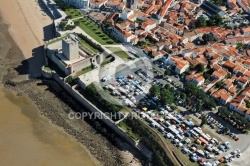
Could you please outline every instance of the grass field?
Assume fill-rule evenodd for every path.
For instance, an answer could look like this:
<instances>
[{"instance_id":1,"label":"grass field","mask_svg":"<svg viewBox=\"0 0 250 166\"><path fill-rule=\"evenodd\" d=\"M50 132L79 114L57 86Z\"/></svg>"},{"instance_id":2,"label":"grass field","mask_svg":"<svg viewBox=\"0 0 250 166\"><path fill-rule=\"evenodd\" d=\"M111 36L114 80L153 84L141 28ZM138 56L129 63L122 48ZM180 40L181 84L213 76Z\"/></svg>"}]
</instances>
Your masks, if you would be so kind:
<instances>
[{"instance_id":1,"label":"grass field","mask_svg":"<svg viewBox=\"0 0 250 166\"><path fill-rule=\"evenodd\" d=\"M99 53L99 50L95 48L85 40L79 37L77 38L79 39L81 46L82 44L85 48L86 47L94 53Z\"/></svg>"},{"instance_id":2,"label":"grass field","mask_svg":"<svg viewBox=\"0 0 250 166\"><path fill-rule=\"evenodd\" d=\"M129 59L130 56L124 51L120 48L118 47L105 47L108 49L118 56L123 59Z\"/></svg>"},{"instance_id":3,"label":"grass field","mask_svg":"<svg viewBox=\"0 0 250 166\"><path fill-rule=\"evenodd\" d=\"M66 12L65 10L66 15L70 17L70 19L72 19L82 17L82 16L81 12L77 9L70 8L72 9L66 9Z\"/></svg>"},{"instance_id":4,"label":"grass field","mask_svg":"<svg viewBox=\"0 0 250 166\"><path fill-rule=\"evenodd\" d=\"M60 37L47 43L47 45L49 45L55 43L64 39L68 37L67 36L63 36L61 37Z\"/></svg>"},{"instance_id":5,"label":"grass field","mask_svg":"<svg viewBox=\"0 0 250 166\"><path fill-rule=\"evenodd\" d=\"M96 25L90 20L86 18L82 18L75 21L76 26L77 25L90 36L95 39L95 40L101 44L105 45L106 44L113 44L116 42L107 35Z\"/></svg>"},{"instance_id":6,"label":"grass field","mask_svg":"<svg viewBox=\"0 0 250 166\"><path fill-rule=\"evenodd\" d=\"M79 76L91 71L92 70L93 70L92 66L87 66L89 67L83 68L80 72L79 70L73 78L74 79L78 77Z\"/></svg>"}]
</instances>

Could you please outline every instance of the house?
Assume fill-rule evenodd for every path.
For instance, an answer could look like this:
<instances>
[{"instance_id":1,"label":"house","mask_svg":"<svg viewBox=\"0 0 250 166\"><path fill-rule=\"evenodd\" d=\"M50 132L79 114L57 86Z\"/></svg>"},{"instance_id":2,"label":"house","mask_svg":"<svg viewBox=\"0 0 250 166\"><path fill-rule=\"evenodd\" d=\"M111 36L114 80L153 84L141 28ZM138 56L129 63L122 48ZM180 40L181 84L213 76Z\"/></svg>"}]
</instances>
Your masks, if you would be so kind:
<instances>
[{"instance_id":1,"label":"house","mask_svg":"<svg viewBox=\"0 0 250 166\"><path fill-rule=\"evenodd\" d=\"M248 0L237 0L238 5L247 13L250 14L250 4L249 6L250 1Z\"/></svg>"},{"instance_id":2,"label":"house","mask_svg":"<svg viewBox=\"0 0 250 166\"><path fill-rule=\"evenodd\" d=\"M238 75L244 75L244 73L248 70L246 69L241 65L236 65L233 69L233 73L237 74Z\"/></svg>"},{"instance_id":3,"label":"house","mask_svg":"<svg viewBox=\"0 0 250 166\"><path fill-rule=\"evenodd\" d=\"M234 111L238 112L239 114L244 115L249 121L250 119L250 108L247 108L246 103L249 102L250 102L250 87L248 87L250 86L246 87L244 91L233 99L230 103L229 108Z\"/></svg>"},{"instance_id":4,"label":"house","mask_svg":"<svg viewBox=\"0 0 250 166\"><path fill-rule=\"evenodd\" d=\"M171 57L167 60L167 64L168 64L175 67L175 71L177 74L181 74L187 70L189 66L189 65L188 61L184 60L182 56L180 55L175 55Z\"/></svg>"},{"instance_id":5,"label":"house","mask_svg":"<svg viewBox=\"0 0 250 166\"><path fill-rule=\"evenodd\" d=\"M98 9L102 6L108 1L106 0L90 0L89 6L91 7L89 8Z\"/></svg>"},{"instance_id":6,"label":"house","mask_svg":"<svg viewBox=\"0 0 250 166\"><path fill-rule=\"evenodd\" d=\"M121 17L123 20L127 20L130 16L134 16L134 11L130 9L126 9L121 13Z\"/></svg>"},{"instance_id":7,"label":"house","mask_svg":"<svg viewBox=\"0 0 250 166\"><path fill-rule=\"evenodd\" d=\"M241 31L245 37L246 37L250 36L250 27L246 27L248 28L242 28Z\"/></svg>"},{"instance_id":8,"label":"house","mask_svg":"<svg viewBox=\"0 0 250 166\"><path fill-rule=\"evenodd\" d=\"M234 68L237 64L233 63L235 62L230 61L226 61L223 65L223 67L224 67L230 71L232 72Z\"/></svg>"},{"instance_id":9,"label":"house","mask_svg":"<svg viewBox=\"0 0 250 166\"><path fill-rule=\"evenodd\" d=\"M239 78L238 76L237 83L241 88L245 88L246 86L249 82L249 77L244 76L240 76Z\"/></svg>"},{"instance_id":10,"label":"house","mask_svg":"<svg viewBox=\"0 0 250 166\"><path fill-rule=\"evenodd\" d=\"M148 20L144 22L143 22L141 26L141 28L145 30L145 31L149 31L154 28L155 28L157 24L156 23L156 22L152 20Z\"/></svg>"},{"instance_id":11,"label":"house","mask_svg":"<svg viewBox=\"0 0 250 166\"><path fill-rule=\"evenodd\" d=\"M222 69L221 69L217 71L214 71L211 76L213 79L221 80L221 79L225 78L225 77L228 73L228 72Z\"/></svg>"},{"instance_id":12,"label":"house","mask_svg":"<svg viewBox=\"0 0 250 166\"><path fill-rule=\"evenodd\" d=\"M204 84L205 80L201 73L197 73L195 74L191 74L187 76L186 75L186 79L185 77L186 81L190 81L194 82L197 86L200 86Z\"/></svg>"},{"instance_id":13,"label":"house","mask_svg":"<svg viewBox=\"0 0 250 166\"><path fill-rule=\"evenodd\" d=\"M225 105L232 100L232 98L231 93L226 90L223 88L220 89L212 94L212 97L219 102L224 105Z\"/></svg>"}]
</instances>

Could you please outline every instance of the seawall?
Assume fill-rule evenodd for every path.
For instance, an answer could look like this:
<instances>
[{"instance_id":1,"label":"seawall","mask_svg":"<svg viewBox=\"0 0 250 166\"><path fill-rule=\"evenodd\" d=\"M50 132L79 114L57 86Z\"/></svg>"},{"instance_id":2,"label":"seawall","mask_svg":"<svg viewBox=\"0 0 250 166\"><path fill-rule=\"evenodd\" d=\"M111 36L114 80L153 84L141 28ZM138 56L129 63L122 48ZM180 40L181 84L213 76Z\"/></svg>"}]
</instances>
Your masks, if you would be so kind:
<instances>
[{"instance_id":1,"label":"seawall","mask_svg":"<svg viewBox=\"0 0 250 166\"><path fill-rule=\"evenodd\" d=\"M147 149L143 144L138 141L136 141L131 138L115 124L115 122L108 117L100 110L94 105L90 102L82 95L77 91L74 89L61 78L58 74L53 71L45 71L43 66L42 72L42 76L47 79L52 79L55 81L68 93L77 101L89 111L95 114L101 115L102 118L100 118L101 121L111 129L113 130L113 132L117 134L120 138L126 142L135 149L141 154L148 160L150 160L152 155L152 152Z\"/></svg>"}]
</instances>

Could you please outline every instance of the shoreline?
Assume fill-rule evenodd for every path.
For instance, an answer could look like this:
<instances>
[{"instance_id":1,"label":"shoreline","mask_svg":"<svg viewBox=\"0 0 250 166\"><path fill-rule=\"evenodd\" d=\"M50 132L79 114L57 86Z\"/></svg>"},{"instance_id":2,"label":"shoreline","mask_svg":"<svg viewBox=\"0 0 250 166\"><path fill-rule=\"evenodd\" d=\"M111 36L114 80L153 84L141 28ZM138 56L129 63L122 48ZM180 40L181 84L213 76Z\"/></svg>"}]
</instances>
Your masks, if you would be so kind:
<instances>
[{"instance_id":1,"label":"shoreline","mask_svg":"<svg viewBox=\"0 0 250 166\"><path fill-rule=\"evenodd\" d=\"M39 48L41 46L36 43L30 44L29 43L25 46L19 48L20 44L24 44L14 38L13 37L13 27L10 22L5 25L0 17L0 26L5 26L4 28L0 28L0 33L5 31L4 38L9 46L9 50L8 48L1 53L7 57L0 57L0 69L3 69L0 75L1 82L6 89L17 96L22 96L27 97L30 102L38 108L39 115L49 120L51 124L55 125L61 130L63 130L83 148L89 155L92 160L96 163L101 163L104 165L140 165L139 161L135 156L138 154L131 154L132 149L125 143L110 133L104 128L106 132L102 130L96 131L95 127L98 126L94 121L95 126L92 125L93 122L79 121L77 120L73 122L69 121L69 119L65 119L68 111L77 110L79 106L69 97L65 97L66 102L61 98L60 94L65 94L55 82L51 81L46 83L42 80L27 80L29 72L28 70L33 70L32 61L29 60L33 56L32 44ZM39 56L43 54L42 49L37 50ZM47 100L44 101L41 96L45 95ZM0 13L3 13L0 6ZM32 86L33 91L29 91ZM15 1L19 0L11 0L11 2ZM8 32L12 30L12 34ZM71 105L76 105L76 109L75 107ZM53 108L54 104L57 105ZM31 39L30 43L33 43ZM32 52L31 56L29 52ZM57 111L58 109L63 111Z\"/></svg>"}]
</instances>

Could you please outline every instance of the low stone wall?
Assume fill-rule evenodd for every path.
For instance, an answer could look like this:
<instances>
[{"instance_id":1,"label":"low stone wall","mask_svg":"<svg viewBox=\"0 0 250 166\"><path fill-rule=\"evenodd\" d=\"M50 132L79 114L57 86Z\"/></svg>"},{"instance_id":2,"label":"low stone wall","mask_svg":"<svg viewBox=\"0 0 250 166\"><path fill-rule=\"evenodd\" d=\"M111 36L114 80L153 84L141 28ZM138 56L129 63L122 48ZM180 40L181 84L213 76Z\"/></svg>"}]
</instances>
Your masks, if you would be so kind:
<instances>
[{"instance_id":1,"label":"low stone wall","mask_svg":"<svg viewBox=\"0 0 250 166\"><path fill-rule=\"evenodd\" d=\"M49 73L45 71L42 72L42 73L45 78L53 79L76 100L84 106L85 108L93 113L96 113L102 117L100 120L116 133L117 135L135 149L146 158L149 160L151 159L152 153L152 152L147 149L143 144L137 142L131 138L123 131L117 126L116 126L115 122L108 117L100 110L77 91L70 86L69 84L65 83L63 79L57 74L54 72Z\"/></svg>"},{"instance_id":2,"label":"low stone wall","mask_svg":"<svg viewBox=\"0 0 250 166\"><path fill-rule=\"evenodd\" d=\"M53 79L53 75L55 74L55 71L47 71L43 65L41 73L44 78L49 79Z\"/></svg>"}]
</instances>

